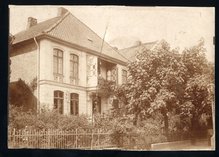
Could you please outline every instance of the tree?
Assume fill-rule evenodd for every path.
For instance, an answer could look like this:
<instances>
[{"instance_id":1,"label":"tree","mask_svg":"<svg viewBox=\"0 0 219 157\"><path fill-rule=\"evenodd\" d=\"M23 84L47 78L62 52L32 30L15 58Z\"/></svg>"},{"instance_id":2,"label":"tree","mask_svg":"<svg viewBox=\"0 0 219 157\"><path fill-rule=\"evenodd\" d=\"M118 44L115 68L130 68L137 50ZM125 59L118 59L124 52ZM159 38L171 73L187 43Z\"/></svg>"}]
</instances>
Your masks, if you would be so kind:
<instances>
[{"instance_id":1,"label":"tree","mask_svg":"<svg viewBox=\"0 0 219 157\"><path fill-rule=\"evenodd\" d=\"M12 48L12 44L15 38L12 34L9 35L8 44L8 49L10 55L10 53ZM11 61L9 57L9 75L8 73L9 77L9 81L10 80L11 68L10 70Z\"/></svg>"},{"instance_id":2,"label":"tree","mask_svg":"<svg viewBox=\"0 0 219 157\"><path fill-rule=\"evenodd\" d=\"M186 76L186 69L182 61L181 55L175 50L171 50L169 44L164 41L153 50L146 50L137 54L137 60L129 64L128 67L129 75L127 83L124 87L124 91L127 99L127 104L126 106L128 114L132 114L134 117L134 124L137 125L139 120L144 119L153 115L157 112L161 113L163 115L164 129L166 134L168 134L168 114L173 111L177 107L179 103L178 99L184 92L181 87L183 87L185 83L184 81Z\"/></svg>"},{"instance_id":3,"label":"tree","mask_svg":"<svg viewBox=\"0 0 219 157\"><path fill-rule=\"evenodd\" d=\"M184 95L184 101L181 105L180 108L180 112L181 120L183 121L187 121L184 125L190 126L189 127L189 128L193 135L197 135L197 130L203 130L203 127L206 127L207 123L206 119L211 120L212 116L212 105L214 98L214 93L212 89L214 86L214 66L213 64L208 62L205 56L204 40L200 40L199 44L189 49L184 50L182 54L183 61L185 65L187 70L186 87ZM206 126L203 126L203 125L205 121Z\"/></svg>"}]
</instances>

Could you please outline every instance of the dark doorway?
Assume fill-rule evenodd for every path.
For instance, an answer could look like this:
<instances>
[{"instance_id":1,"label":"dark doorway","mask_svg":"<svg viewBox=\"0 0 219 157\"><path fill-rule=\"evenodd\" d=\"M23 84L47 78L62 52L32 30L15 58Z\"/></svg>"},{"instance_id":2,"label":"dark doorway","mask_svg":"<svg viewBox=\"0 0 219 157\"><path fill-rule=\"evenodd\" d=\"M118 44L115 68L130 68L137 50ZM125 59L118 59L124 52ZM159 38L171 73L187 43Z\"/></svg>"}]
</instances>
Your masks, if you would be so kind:
<instances>
[{"instance_id":1,"label":"dark doorway","mask_svg":"<svg viewBox=\"0 0 219 157\"><path fill-rule=\"evenodd\" d=\"M99 96L97 96L93 99L92 104L92 112L95 113L101 113L101 97Z\"/></svg>"}]
</instances>

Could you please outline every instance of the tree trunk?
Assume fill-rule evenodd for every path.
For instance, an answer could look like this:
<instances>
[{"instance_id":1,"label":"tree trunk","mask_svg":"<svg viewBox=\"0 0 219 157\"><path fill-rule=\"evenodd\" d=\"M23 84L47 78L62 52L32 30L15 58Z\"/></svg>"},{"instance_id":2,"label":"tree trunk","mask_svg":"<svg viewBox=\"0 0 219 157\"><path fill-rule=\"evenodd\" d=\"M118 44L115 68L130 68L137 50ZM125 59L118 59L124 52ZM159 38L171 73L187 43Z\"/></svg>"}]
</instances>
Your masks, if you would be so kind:
<instances>
[{"instance_id":1,"label":"tree trunk","mask_svg":"<svg viewBox=\"0 0 219 157\"><path fill-rule=\"evenodd\" d=\"M135 117L133 123L134 126L137 126L138 125L139 117L139 113L141 112L136 112Z\"/></svg>"},{"instance_id":2,"label":"tree trunk","mask_svg":"<svg viewBox=\"0 0 219 157\"><path fill-rule=\"evenodd\" d=\"M198 119L197 115L193 114L193 117L191 119L191 140L192 144L195 144L196 143L196 139L198 136L197 132L198 130Z\"/></svg>"},{"instance_id":3,"label":"tree trunk","mask_svg":"<svg viewBox=\"0 0 219 157\"><path fill-rule=\"evenodd\" d=\"M164 131L167 138L168 140L169 138L169 124L167 112L163 112L164 122Z\"/></svg>"}]
</instances>

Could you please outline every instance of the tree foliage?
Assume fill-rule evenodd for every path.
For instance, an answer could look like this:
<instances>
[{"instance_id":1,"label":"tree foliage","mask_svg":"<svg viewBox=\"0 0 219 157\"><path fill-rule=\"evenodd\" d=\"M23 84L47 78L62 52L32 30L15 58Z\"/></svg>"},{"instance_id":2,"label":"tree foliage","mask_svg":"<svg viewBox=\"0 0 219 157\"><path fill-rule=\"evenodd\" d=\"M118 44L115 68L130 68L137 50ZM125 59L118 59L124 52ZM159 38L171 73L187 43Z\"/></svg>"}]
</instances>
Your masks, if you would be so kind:
<instances>
[{"instance_id":1,"label":"tree foliage","mask_svg":"<svg viewBox=\"0 0 219 157\"><path fill-rule=\"evenodd\" d=\"M139 52L136 57L136 61L132 62L128 65L128 70L129 74L127 84L121 86L123 88L117 87L115 93L126 102L125 108L127 114L134 115L134 124L137 126L138 122L148 118L155 114L160 113L163 115L164 130L168 135L170 115L179 115L182 121L186 121L186 115L187 117L187 121L193 121L190 119L195 118L194 122L198 123L203 114L207 113L211 115L211 105L214 91L209 89L210 85L213 85L214 75L213 65L208 62L205 56L204 40L200 40L199 44L192 47L190 49L186 49L181 53L174 49L172 50L167 42L163 41L152 50L144 50L143 52ZM188 122L184 127L187 127Z\"/></svg>"}]
</instances>

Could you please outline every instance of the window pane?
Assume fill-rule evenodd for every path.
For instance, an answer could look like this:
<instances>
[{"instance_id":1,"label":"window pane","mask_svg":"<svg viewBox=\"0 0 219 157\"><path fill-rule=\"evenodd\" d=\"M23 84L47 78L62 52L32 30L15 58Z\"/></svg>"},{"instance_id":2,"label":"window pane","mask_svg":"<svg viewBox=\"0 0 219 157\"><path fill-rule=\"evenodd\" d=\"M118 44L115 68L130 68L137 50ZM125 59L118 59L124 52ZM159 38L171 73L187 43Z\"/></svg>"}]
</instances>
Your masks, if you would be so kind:
<instances>
[{"instance_id":1,"label":"window pane","mask_svg":"<svg viewBox=\"0 0 219 157\"><path fill-rule=\"evenodd\" d=\"M74 62L78 62L78 56L74 55Z\"/></svg>"},{"instance_id":2,"label":"window pane","mask_svg":"<svg viewBox=\"0 0 219 157\"><path fill-rule=\"evenodd\" d=\"M63 67L62 58L59 58L58 61L58 73L61 74L64 72L62 71L63 69L62 65Z\"/></svg>"},{"instance_id":3,"label":"window pane","mask_svg":"<svg viewBox=\"0 0 219 157\"><path fill-rule=\"evenodd\" d=\"M54 91L54 97L58 97L58 95L59 91Z\"/></svg>"},{"instance_id":4,"label":"window pane","mask_svg":"<svg viewBox=\"0 0 219 157\"><path fill-rule=\"evenodd\" d=\"M70 54L70 59L72 62L74 57L73 54Z\"/></svg>"},{"instance_id":5,"label":"window pane","mask_svg":"<svg viewBox=\"0 0 219 157\"><path fill-rule=\"evenodd\" d=\"M75 114L78 115L78 102L75 102Z\"/></svg>"},{"instance_id":6,"label":"window pane","mask_svg":"<svg viewBox=\"0 0 219 157\"><path fill-rule=\"evenodd\" d=\"M54 56L58 56L58 54L57 49L54 49L53 54Z\"/></svg>"},{"instance_id":7,"label":"window pane","mask_svg":"<svg viewBox=\"0 0 219 157\"><path fill-rule=\"evenodd\" d=\"M73 63L74 62L70 61L70 76L73 77Z\"/></svg>"},{"instance_id":8,"label":"window pane","mask_svg":"<svg viewBox=\"0 0 219 157\"><path fill-rule=\"evenodd\" d=\"M63 100L59 100L59 105L58 103L59 109L59 113L62 114L63 114Z\"/></svg>"},{"instance_id":9,"label":"window pane","mask_svg":"<svg viewBox=\"0 0 219 157\"><path fill-rule=\"evenodd\" d=\"M63 55L62 51L58 51L58 56L61 57L62 57L62 53Z\"/></svg>"},{"instance_id":10,"label":"window pane","mask_svg":"<svg viewBox=\"0 0 219 157\"><path fill-rule=\"evenodd\" d=\"M59 91L59 97L62 98L63 98L63 92Z\"/></svg>"},{"instance_id":11,"label":"window pane","mask_svg":"<svg viewBox=\"0 0 219 157\"><path fill-rule=\"evenodd\" d=\"M57 67L58 62L57 57L54 56L53 59L53 65L54 73L57 73L58 72Z\"/></svg>"},{"instance_id":12,"label":"window pane","mask_svg":"<svg viewBox=\"0 0 219 157\"><path fill-rule=\"evenodd\" d=\"M54 109L57 109L57 99L54 99Z\"/></svg>"},{"instance_id":13,"label":"window pane","mask_svg":"<svg viewBox=\"0 0 219 157\"><path fill-rule=\"evenodd\" d=\"M71 54L70 57L70 76L74 78L78 78L78 56L73 54Z\"/></svg>"},{"instance_id":14,"label":"window pane","mask_svg":"<svg viewBox=\"0 0 219 157\"><path fill-rule=\"evenodd\" d=\"M73 77L76 78L77 78L78 74L78 64L76 63L75 62L73 67L74 69L73 68L74 73Z\"/></svg>"},{"instance_id":15,"label":"window pane","mask_svg":"<svg viewBox=\"0 0 219 157\"><path fill-rule=\"evenodd\" d=\"M70 113L74 115L77 115L78 113L78 96L80 96L76 93L71 93L70 95L71 99L70 106Z\"/></svg>"}]
</instances>

